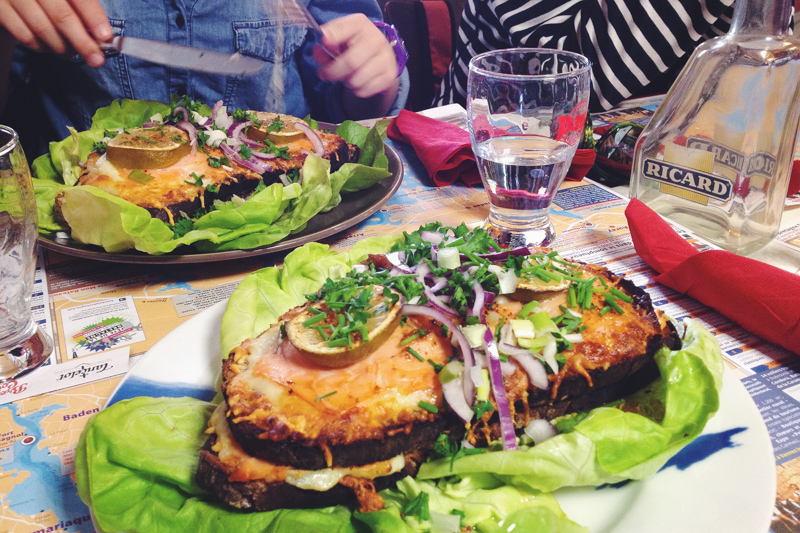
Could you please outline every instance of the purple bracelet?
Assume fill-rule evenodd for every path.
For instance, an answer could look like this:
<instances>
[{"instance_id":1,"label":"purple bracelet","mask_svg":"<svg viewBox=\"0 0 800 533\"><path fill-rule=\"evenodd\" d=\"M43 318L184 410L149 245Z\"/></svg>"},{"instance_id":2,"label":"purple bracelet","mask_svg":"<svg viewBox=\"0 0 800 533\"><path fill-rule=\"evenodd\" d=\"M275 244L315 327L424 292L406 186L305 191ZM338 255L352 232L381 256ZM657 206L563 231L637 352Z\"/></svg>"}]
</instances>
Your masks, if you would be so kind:
<instances>
[{"instance_id":1,"label":"purple bracelet","mask_svg":"<svg viewBox=\"0 0 800 533\"><path fill-rule=\"evenodd\" d=\"M389 41L397 60L398 68L397 77L400 77L407 63L409 56L405 48L404 43L397 29L392 25L379 21L375 21L373 24L381 30Z\"/></svg>"}]
</instances>

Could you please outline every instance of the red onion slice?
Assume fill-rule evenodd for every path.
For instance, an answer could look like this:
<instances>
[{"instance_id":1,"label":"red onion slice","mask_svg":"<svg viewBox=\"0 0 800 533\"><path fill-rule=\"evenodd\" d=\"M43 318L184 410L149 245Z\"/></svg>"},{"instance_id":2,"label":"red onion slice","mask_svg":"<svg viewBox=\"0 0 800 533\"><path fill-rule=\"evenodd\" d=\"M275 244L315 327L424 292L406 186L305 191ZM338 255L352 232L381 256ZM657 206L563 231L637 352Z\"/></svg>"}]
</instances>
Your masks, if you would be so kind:
<instances>
[{"instance_id":1,"label":"red onion slice","mask_svg":"<svg viewBox=\"0 0 800 533\"><path fill-rule=\"evenodd\" d=\"M445 399L452 410L465 422L470 422L474 415L474 413L467 402L463 392L463 384L464 372L458 378L442 385L443 394Z\"/></svg>"},{"instance_id":2,"label":"red onion slice","mask_svg":"<svg viewBox=\"0 0 800 533\"><path fill-rule=\"evenodd\" d=\"M190 140L191 152L192 156L196 153L197 147L197 130L190 122L186 121L180 121L175 126L184 131L188 134Z\"/></svg>"},{"instance_id":3,"label":"red onion slice","mask_svg":"<svg viewBox=\"0 0 800 533\"><path fill-rule=\"evenodd\" d=\"M473 288L475 295L475 301L472 308L470 312L472 316L479 316L481 323L485 323L485 319L482 314L482 310L484 305L485 297L485 292L482 286L479 282L475 281L473 284Z\"/></svg>"},{"instance_id":4,"label":"red onion slice","mask_svg":"<svg viewBox=\"0 0 800 533\"><path fill-rule=\"evenodd\" d=\"M325 152L325 149L322 141L316 132L303 122L294 122L294 127L298 130L303 132L313 145L314 149L314 153L318 156L323 156Z\"/></svg>"},{"instance_id":5,"label":"red onion slice","mask_svg":"<svg viewBox=\"0 0 800 533\"><path fill-rule=\"evenodd\" d=\"M510 412L510 408L503 382L503 376L500 364L499 354L490 328L487 328L484 334L484 348L489 360L489 371L495 402L497 405L503 441L503 446L504 450L518 450L513 420Z\"/></svg>"},{"instance_id":6,"label":"red onion slice","mask_svg":"<svg viewBox=\"0 0 800 533\"><path fill-rule=\"evenodd\" d=\"M275 157L277 156L273 153L267 152L262 152L257 150L253 150L252 152L252 156L261 159L265 159L269 160L277 158Z\"/></svg>"},{"instance_id":7,"label":"red onion slice","mask_svg":"<svg viewBox=\"0 0 800 533\"><path fill-rule=\"evenodd\" d=\"M219 111L223 104L223 100L219 100L214 104L212 108L211 117L212 121L215 121L219 112Z\"/></svg>"},{"instance_id":8,"label":"red onion slice","mask_svg":"<svg viewBox=\"0 0 800 533\"><path fill-rule=\"evenodd\" d=\"M530 250L526 247L516 247L518 248L504 250L497 252L490 253L484 254L475 254L479 257L491 261L505 261L511 255L515 256L526 255L530 255Z\"/></svg>"},{"instance_id":9,"label":"red onion slice","mask_svg":"<svg viewBox=\"0 0 800 533\"><path fill-rule=\"evenodd\" d=\"M438 232L430 231L420 231L420 238L424 241L428 242L432 244L437 245L444 240L444 235Z\"/></svg>"},{"instance_id":10,"label":"red onion slice","mask_svg":"<svg viewBox=\"0 0 800 533\"><path fill-rule=\"evenodd\" d=\"M238 141L241 141L242 133L245 127L247 127L250 123L246 121L241 122L235 122L227 129L227 133L228 137L232 137Z\"/></svg>"},{"instance_id":11,"label":"red onion slice","mask_svg":"<svg viewBox=\"0 0 800 533\"><path fill-rule=\"evenodd\" d=\"M229 160L235 162L241 166L242 166L260 174L264 174L264 173L272 170L274 166L258 161L249 161L242 158L236 150L226 143L223 142L219 145L223 152Z\"/></svg>"},{"instance_id":12,"label":"red onion slice","mask_svg":"<svg viewBox=\"0 0 800 533\"><path fill-rule=\"evenodd\" d=\"M526 350L522 350L528 354L522 354L517 352L507 354L522 367L528 376L530 383L535 387L539 389L545 390L549 389L549 382L546 369L539 359ZM501 346L500 350L505 351Z\"/></svg>"},{"instance_id":13,"label":"red onion slice","mask_svg":"<svg viewBox=\"0 0 800 533\"><path fill-rule=\"evenodd\" d=\"M450 318L439 310L425 306L407 304L403 306L402 314L407 315L416 315L425 316L434 320L447 327L451 333L464 362L464 372L469 372L469 369L474 365L474 361L471 348L468 341L457 325L452 322ZM463 382L464 393L467 403L471 403L474 398L474 387L471 380L465 379Z\"/></svg>"},{"instance_id":14,"label":"red onion slice","mask_svg":"<svg viewBox=\"0 0 800 533\"><path fill-rule=\"evenodd\" d=\"M178 122L184 122L184 121L188 122L189 120L189 115L188 111L185 107L181 106L176 106L173 111L173 115L177 116L178 114L182 115L182 118L179 118Z\"/></svg>"}]
</instances>

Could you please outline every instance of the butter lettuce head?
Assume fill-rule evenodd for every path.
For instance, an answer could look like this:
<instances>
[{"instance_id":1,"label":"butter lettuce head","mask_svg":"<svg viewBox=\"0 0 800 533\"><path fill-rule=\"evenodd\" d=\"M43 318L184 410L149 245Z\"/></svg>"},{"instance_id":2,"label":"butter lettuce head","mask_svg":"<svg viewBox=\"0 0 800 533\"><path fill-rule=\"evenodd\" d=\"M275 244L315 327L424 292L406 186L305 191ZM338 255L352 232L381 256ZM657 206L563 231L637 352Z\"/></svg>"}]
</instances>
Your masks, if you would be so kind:
<instances>
[{"instance_id":1,"label":"butter lettuce head","mask_svg":"<svg viewBox=\"0 0 800 533\"><path fill-rule=\"evenodd\" d=\"M269 532L341 532L406 533L432 531L430 521L402 515L401 510L425 491L432 514L464 514L464 521L480 532L520 531L585 532L585 528L569 520L550 493L560 487L593 486L630 479L641 480L652 476L679 450L698 435L719 406L723 364L720 349L714 337L698 323L688 320L682 328L683 347L679 350L662 349L655 355L662 379L625 399L622 405L600 407L559 421L560 434L535 446L523 446L520 451L498 451L424 463L416 479L407 478L381 493L387 509L366 515L343 506L319 510L285 510L263 513L236 513L217 504L193 483L197 457L206 437L204 432L212 404L190 399L139 398L114 404L91 419L82 436L76 452L76 478L82 499L92 507L101 528L106 531L221 531L235 528ZM247 276L231 297L222 321L220 351L223 356L245 339L260 334L287 310L306 301L304 295L318 290L327 277L338 278L370 253L387 252L398 237L365 239L347 252L335 252L320 244L308 244L287 255L283 268L269 267Z\"/></svg>"},{"instance_id":2,"label":"butter lettuce head","mask_svg":"<svg viewBox=\"0 0 800 533\"><path fill-rule=\"evenodd\" d=\"M331 210L341 203L341 193L357 191L371 186L390 175L383 142L387 125L383 122L370 129L353 122L346 122L339 126L340 134L347 140L359 146L361 154L358 164L348 164L331 174L329 161L310 155L304 165L302 186L294 184L281 190L279 185L273 185L241 202L229 203L195 221L194 229L177 238L170 225L152 217L145 209L89 186L76 186L83 164L94 144L103 138L107 129L139 127L156 113L167 114L170 106L160 102L127 99L114 102L96 112L89 130L80 133L70 128L70 136L62 141L51 143L49 153L37 158L32 165L41 232L70 231L74 239L82 243L96 245L111 253L133 249L153 255L168 253L179 247L192 245L200 252L214 252L239 249L249 249L272 244L304 229L309 220L318 213ZM63 193L62 214L68 226L54 216L55 198Z\"/></svg>"}]
</instances>

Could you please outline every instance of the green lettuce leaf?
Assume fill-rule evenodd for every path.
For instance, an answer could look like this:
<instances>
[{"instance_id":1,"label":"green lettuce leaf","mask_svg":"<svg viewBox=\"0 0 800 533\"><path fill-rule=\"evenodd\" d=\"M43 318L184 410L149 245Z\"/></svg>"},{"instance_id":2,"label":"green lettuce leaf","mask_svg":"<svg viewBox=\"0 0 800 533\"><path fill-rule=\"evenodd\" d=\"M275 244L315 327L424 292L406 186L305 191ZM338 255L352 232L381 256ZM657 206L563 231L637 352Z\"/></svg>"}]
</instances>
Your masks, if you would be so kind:
<instances>
[{"instance_id":1,"label":"green lettuce leaf","mask_svg":"<svg viewBox=\"0 0 800 533\"><path fill-rule=\"evenodd\" d=\"M484 473L495 475L506 483L549 492L565 486L583 486L617 482L627 479L644 479L653 475L678 451L698 435L719 406L719 392L721 388L722 359L720 349L711 333L694 321L687 321L681 350L673 351L663 347L655 356L662 377L659 383L628 399L628 406L644 406L646 411L651 410L653 404L660 404L664 413L663 420L655 420L636 413L608 407L594 409L568 432L562 433L535 446L516 452L499 451L487 454L460 457L453 461L446 459L423 464L418 479L433 479L454 474L461 475Z\"/></svg>"},{"instance_id":2,"label":"green lettuce leaf","mask_svg":"<svg viewBox=\"0 0 800 533\"><path fill-rule=\"evenodd\" d=\"M429 493L431 513L450 514L453 510L463 512L467 523L478 526L481 532L505 532L514 523L521 531L545 531L553 533L585 533L586 529L575 524L566 517L552 496L523 488L504 486L487 476L471 476L459 481L427 482L405 478L394 490L382 492L387 508L370 514L357 513L344 505L317 510L286 510L250 513L233 512L215 503L211 497L196 485L195 473L200 451L206 439L207 421L215 405L190 398L159 398L139 397L114 404L89 420L76 447L75 474L80 496L92 509L98 525L108 533L120 531L161 531L201 533L223 531L241 531L275 533L368 533L410 533L430 530L430 523L413 516L401 517L401 510L422 492Z\"/></svg>"},{"instance_id":3,"label":"green lettuce leaf","mask_svg":"<svg viewBox=\"0 0 800 533\"><path fill-rule=\"evenodd\" d=\"M317 511L287 510L268 513L251 513L231 512L214 503L195 483L195 473L200 450L206 439L207 421L215 405L188 398L171 399L142 397L120 402L94 416L83 431L76 452L76 480L81 498L92 507L98 524L105 532L128 531L152 532L157 531L208 533L222 531L340 533L355 533L349 509L339 507Z\"/></svg>"},{"instance_id":4,"label":"green lettuce leaf","mask_svg":"<svg viewBox=\"0 0 800 533\"><path fill-rule=\"evenodd\" d=\"M39 230L52 232L61 231L67 231L69 228L63 224L56 217L54 212L55 198L60 192L68 188L68 186L52 180L34 178L32 179L37 206Z\"/></svg>"}]
</instances>

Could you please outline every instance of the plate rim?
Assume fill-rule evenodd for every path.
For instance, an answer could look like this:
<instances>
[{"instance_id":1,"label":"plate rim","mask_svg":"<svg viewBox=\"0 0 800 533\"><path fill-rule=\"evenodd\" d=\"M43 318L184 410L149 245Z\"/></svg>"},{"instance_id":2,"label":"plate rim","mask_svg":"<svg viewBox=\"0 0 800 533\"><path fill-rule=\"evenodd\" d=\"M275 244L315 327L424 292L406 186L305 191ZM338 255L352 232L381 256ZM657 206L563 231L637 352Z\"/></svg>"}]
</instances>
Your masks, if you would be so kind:
<instances>
[{"instance_id":1,"label":"plate rim","mask_svg":"<svg viewBox=\"0 0 800 533\"><path fill-rule=\"evenodd\" d=\"M106 252L98 246L84 245L92 249L86 249L59 243L49 236L38 233L37 242L45 249L75 257L117 263L140 264L178 264L203 263L248 258L288 250L310 242L318 241L350 228L356 225L375 213L389 201L399 189L403 182L404 172L403 162L395 149L384 141L385 153L389 162L389 171L392 175L364 190L368 190L381 185L386 179L391 178L387 189L374 203L352 216L343 219L336 223L310 233L303 231L271 244L251 249L204 253L200 252L181 254L170 253L161 255L151 255L134 250L117 253ZM337 208L347 201L344 195L342 201Z\"/></svg>"}]
</instances>

